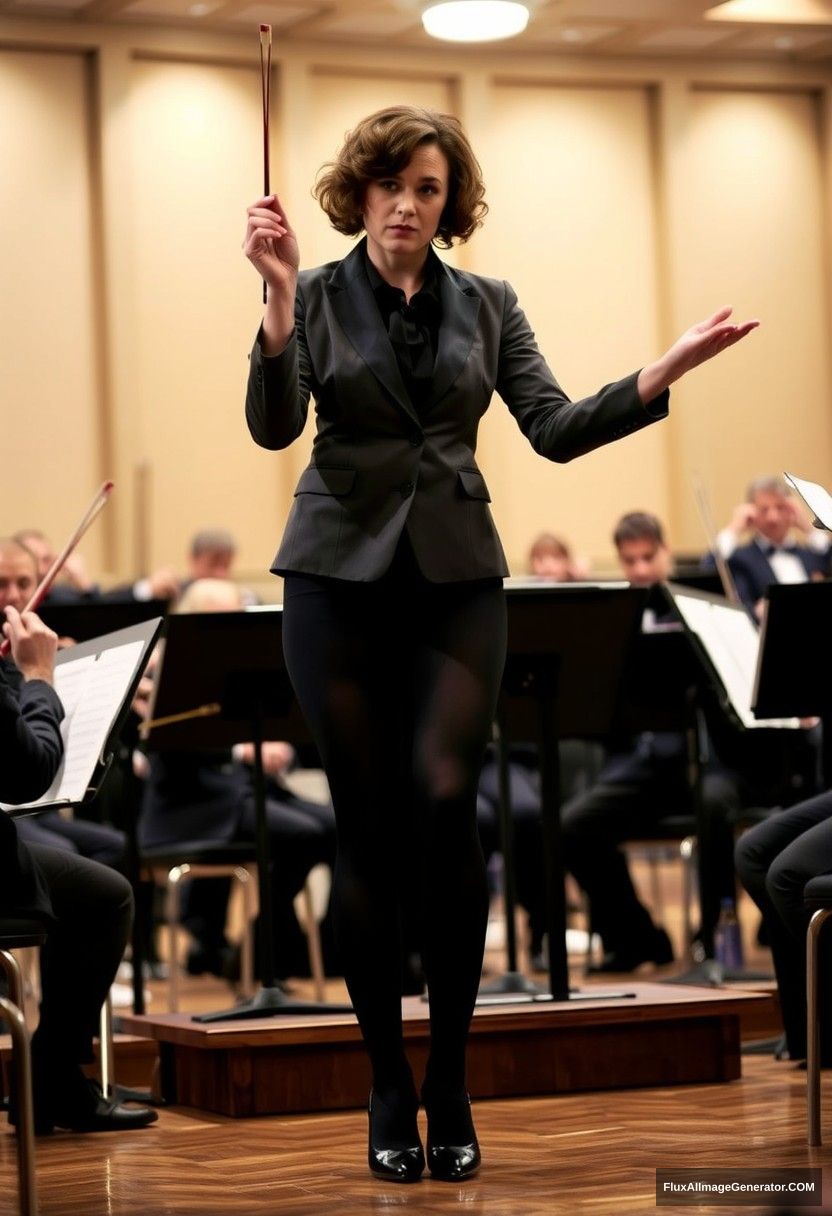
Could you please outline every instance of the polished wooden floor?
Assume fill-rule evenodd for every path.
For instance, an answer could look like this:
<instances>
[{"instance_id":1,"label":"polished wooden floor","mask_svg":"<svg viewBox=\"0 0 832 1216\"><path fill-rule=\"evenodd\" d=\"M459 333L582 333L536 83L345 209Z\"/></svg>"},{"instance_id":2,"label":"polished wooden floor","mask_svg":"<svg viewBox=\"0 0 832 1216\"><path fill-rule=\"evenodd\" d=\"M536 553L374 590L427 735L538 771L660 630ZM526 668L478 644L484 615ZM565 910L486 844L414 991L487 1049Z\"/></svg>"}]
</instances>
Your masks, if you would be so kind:
<instances>
[{"instance_id":1,"label":"polished wooden floor","mask_svg":"<svg viewBox=\"0 0 832 1216\"><path fill-rule=\"evenodd\" d=\"M655 1212L655 1168L707 1166L829 1166L826 1200L832 1203L832 1073L824 1074L826 1147L810 1150L805 1143L805 1075L789 1063L758 1056L744 1056L742 1079L729 1083L565 1095L549 1098L481 1101L474 1109L485 1162L479 1176L463 1186L424 1181L411 1187L388 1185L372 1179L366 1168L366 1117L360 1112L234 1119L175 1108L161 1110L158 1124L133 1134L86 1136L63 1133L38 1141L38 1179L42 1216L209 1216L213 1213L312 1216L371 1213L397 1208L416 1214L483 1216L551 1216L556 1213L585 1213L589 1216ZM0 1116L0 1216L16 1214L15 1140ZM187 980L184 1007L193 1010L224 1005L229 993L217 982ZM163 1008L163 988L153 983L151 1008ZM720 1211L774 1212L775 1208L724 1208ZM754 918L744 925L747 944L753 942ZM328 985L329 1000L340 997L339 985ZM748 960L756 965L767 963L762 951Z\"/></svg>"},{"instance_id":2,"label":"polished wooden floor","mask_svg":"<svg viewBox=\"0 0 832 1216\"><path fill-rule=\"evenodd\" d=\"M723 1085L602 1093L547 1099L482 1102L475 1109L485 1163L478 1177L461 1186L425 1181L409 1187L387 1185L370 1177L364 1164L366 1119L359 1113L239 1120L164 1109L156 1126L133 1134L86 1136L62 1133L38 1143L38 1175L43 1216L160 1216L266 1213L320 1216L325 1213L376 1213L393 1208L414 1213L464 1213L479 1216L540 1216L574 1212L595 1216L653 1212L656 1167L832 1165L832 1076L825 1077L828 1148L807 1149L804 1136L805 1076L790 1064L754 1057L745 1059L743 1080ZM14 1214L14 1139L6 1129L0 1130L0 1214Z\"/></svg>"}]
</instances>

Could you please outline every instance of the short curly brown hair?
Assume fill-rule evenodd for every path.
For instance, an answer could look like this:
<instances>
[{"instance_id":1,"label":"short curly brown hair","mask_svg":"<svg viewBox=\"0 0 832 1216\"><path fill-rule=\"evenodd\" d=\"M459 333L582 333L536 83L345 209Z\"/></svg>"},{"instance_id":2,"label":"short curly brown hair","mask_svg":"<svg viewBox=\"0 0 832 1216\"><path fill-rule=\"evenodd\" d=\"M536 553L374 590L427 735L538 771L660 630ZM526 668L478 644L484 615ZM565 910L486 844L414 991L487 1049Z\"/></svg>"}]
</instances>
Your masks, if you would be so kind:
<instances>
[{"instance_id":1,"label":"short curly brown hair","mask_svg":"<svg viewBox=\"0 0 832 1216\"><path fill-rule=\"evenodd\" d=\"M363 215L366 190L370 182L401 171L409 162L416 148L425 144L436 144L445 155L449 164L448 198L433 242L443 248L450 248L455 240L465 242L480 225L487 211L481 169L460 123L455 117L424 108L404 105L382 109L365 118L348 134L336 160L322 167L313 192L335 229L345 235L354 236L363 231Z\"/></svg>"}]
</instances>

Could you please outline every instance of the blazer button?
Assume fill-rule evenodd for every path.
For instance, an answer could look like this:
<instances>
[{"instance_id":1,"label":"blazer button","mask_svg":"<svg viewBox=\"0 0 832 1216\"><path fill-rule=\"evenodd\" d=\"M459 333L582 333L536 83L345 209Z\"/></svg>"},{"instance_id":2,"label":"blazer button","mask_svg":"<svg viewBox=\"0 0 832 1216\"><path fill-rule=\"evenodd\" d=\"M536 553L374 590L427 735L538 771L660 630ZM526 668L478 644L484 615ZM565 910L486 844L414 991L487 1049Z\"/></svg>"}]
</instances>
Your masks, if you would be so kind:
<instances>
[{"instance_id":1,"label":"blazer button","mask_svg":"<svg viewBox=\"0 0 832 1216\"><path fill-rule=\"evenodd\" d=\"M412 433L409 439L409 442L412 447L417 447L421 445L423 441L423 436L419 433Z\"/></svg>"},{"instance_id":2,"label":"blazer button","mask_svg":"<svg viewBox=\"0 0 832 1216\"><path fill-rule=\"evenodd\" d=\"M402 484L399 488L399 490L403 498L407 498L414 492L415 486L411 480Z\"/></svg>"}]
</instances>

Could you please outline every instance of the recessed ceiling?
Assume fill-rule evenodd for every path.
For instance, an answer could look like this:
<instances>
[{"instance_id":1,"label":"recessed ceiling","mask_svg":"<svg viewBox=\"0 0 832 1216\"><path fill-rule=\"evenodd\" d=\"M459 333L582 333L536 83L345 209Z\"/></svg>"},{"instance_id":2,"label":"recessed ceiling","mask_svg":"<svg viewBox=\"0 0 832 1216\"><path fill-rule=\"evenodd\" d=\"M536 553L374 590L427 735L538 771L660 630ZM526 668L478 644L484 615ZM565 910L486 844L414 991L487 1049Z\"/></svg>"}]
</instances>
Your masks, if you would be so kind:
<instances>
[{"instance_id":1,"label":"recessed ceiling","mask_svg":"<svg viewBox=\"0 0 832 1216\"><path fill-rule=\"evenodd\" d=\"M505 43L489 45L489 54L503 47L512 52L624 56L674 56L706 53L722 59L754 58L826 61L832 59L832 0L653 0L529 0L534 12L525 33ZM253 38L260 23L272 24L276 40L376 44L391 47L436 47L436 43L422 31L419 0L269 0L83 0L0 0L0 15L62 20L162 24L238 32L250 25ZM456 46L455 54L477 53L476 44L469 48Z\"/></svg>"}]
</instances>

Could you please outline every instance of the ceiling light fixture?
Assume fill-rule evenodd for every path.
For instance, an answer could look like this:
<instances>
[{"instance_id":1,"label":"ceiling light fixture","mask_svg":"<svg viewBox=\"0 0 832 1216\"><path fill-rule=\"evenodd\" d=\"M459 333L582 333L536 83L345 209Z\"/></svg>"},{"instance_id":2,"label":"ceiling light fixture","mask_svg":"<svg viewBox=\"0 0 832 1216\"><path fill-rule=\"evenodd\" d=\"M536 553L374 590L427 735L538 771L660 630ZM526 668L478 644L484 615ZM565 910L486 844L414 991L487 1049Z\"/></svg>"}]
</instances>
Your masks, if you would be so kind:
<instances>
[{"instance_id":1,"label":"ceiling light fixture","mask_svg":"<svg viewBox=\"0 0 832 1216\"><path fill-rule=\"evenodd\" d=\"M422 12L422 23L427 33L435 38L457 42L479 42L500 40L516 36L526 28L530 15L528 5L512 0L446 0L446 2L432 4Z\"/></svg>"}]
</instances>

